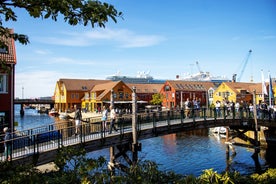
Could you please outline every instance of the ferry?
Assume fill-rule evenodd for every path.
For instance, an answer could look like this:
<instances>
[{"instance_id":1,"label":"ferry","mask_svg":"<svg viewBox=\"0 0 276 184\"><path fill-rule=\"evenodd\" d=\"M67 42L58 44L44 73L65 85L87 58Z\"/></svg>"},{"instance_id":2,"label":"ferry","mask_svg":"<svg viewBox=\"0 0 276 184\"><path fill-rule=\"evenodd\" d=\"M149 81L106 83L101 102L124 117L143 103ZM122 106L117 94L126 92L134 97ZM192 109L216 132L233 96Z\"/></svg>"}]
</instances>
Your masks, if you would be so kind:
<instances>
[{"instance_id":1,"label":"ferry","mask_svg":"<svg viewBox=\"0 0 276 184\"><path fill-rule=\"evenodd\" d=\"M150 74L149 76L149 72L145 72L144 71L140 72L137 72L137 75L134 77L122 75L118 71L116 74L106 77L107 80L118 81L122 81L126 83L130 83L147 84L162 84L167 80L159 79L154 79Z\"/></svg>"}]
</instances>

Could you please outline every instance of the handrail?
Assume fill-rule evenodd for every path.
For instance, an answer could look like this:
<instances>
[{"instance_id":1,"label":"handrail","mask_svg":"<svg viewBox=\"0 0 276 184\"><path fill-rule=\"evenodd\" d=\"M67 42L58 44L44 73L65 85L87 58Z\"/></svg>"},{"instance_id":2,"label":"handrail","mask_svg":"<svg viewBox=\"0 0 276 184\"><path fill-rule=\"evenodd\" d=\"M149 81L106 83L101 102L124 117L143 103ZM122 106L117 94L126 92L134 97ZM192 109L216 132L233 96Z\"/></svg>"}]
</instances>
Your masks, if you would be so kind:
<instances>
[{"instance_id":1,"label":"handrail","mask_svg":"<svg viewBox=\"0 0 276 184\"><path fill-rule=\"evenodd\" d=\"M52 124L15 132L12 133L13 137L12 141L13 145L12 154L12 159L23 157L27 155L34 154L47 150L60 148L60 146L68 146L86 142L87 141L98 139L104 140L108 136L108 133L103 131L100 117L96 118L87 118L82 122L80 135L75 136L75 124L73 120L63 121L62 123ZM168 130L172 124L183 124L191 121L194 125L197 122L204 122L222 120L220 121L233 120L247 121L253 118L248 109L242 109L238 112L229 112L224 108L219 110L223 111L218 113L217 109L209 109L203 108L199 110L193 109L191 111L190 117L185 117L185 109L170 110L166 111L145 112L137 114L137 126L138 133L143 129L152 129L152 133L156 133L156 128L162 126L167 126ZM119 115L116 121L118 125L120 135L123 136L124 134L132 131L132 114L125 114L123 115ZM270 122L275 120L268 114L259 114L259 121L267 120ZM6 160L2 149L0 152L0 160ZM4 141L0 141L0 145L4 145ZM5 137L2 133L1 138Z\"/></svg>"}]
</instances>

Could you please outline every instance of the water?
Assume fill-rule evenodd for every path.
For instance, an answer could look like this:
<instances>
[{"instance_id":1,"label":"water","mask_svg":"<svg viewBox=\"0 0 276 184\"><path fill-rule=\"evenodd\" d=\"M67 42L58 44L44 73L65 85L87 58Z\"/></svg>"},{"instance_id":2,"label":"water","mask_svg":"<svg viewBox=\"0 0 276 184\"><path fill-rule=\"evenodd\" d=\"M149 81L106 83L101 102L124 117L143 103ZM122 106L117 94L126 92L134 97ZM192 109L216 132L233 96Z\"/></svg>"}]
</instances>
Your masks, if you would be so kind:
<instances>
[{"instance_id":1,"label":"water","mask_svg":"<svg viewBox=\"0 0 276 184\"><path fill-rule=\"evenodd\" d=\"M36 127L52 124L55 122L55 118L46 114L42 114L38 113L36 109L25 109L25 113L23 117L21 117L20 112L20 105L15 105L15 117L14 115L15 122L18 122L18 126L15 128L18 130L24 130Z\"/></svg>"},{"instance_id":2,"label":"water","mask_svg":"<svg viewBox=\"0 0 276 184\"><path fill-rule=\"evenodd\" d=\"M256 171L256 166L260 166L262 170L269 167L274 167L273 162L275 162L273 158L276 152L272 152L266 153L265 151L261 151L258 157L258 161L257 165L251 157L255 150L248 148L235 146L236 154L234 157L230 151L230 159L227 163L226 154L226 146L223 139L212 135L209 135L207 131L202 131L199 133L180 133L138 141L142 143L142 151L138 153L141 160L149 160L154 161L159 164L159 169L167 171L172 170L177 173L187 175L192 174L199 177L203 170L212 168L219 173L223 172L227 169L231 171L237 171L245 175L253 173ZM26 109L24 118L20 118L19 109L20 108L16 107L15 116L15 120L18 121L18 125L17 129L20 130L46 125L54 123L55 119L47 114L40 114L32 109ZM96 158L102 155L109 161L109 149L98 150L87 154L89 155L87 156Z\"/></svg>"}]
</instances>

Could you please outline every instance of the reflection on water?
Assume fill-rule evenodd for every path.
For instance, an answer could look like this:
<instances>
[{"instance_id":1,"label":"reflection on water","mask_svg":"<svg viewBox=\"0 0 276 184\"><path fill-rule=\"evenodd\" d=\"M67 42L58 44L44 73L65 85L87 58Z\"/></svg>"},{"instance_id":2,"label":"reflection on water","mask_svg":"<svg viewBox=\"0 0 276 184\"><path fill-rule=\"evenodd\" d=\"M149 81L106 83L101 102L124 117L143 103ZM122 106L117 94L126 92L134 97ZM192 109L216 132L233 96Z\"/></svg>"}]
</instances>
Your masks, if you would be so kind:
<instances>
[{"instance_id":1,"label":"reflection on water","mask_svg":"<svg viewBox=\"0 0 276 184\"><path fill-rule=\"evenodd\" d=\"M275 167L275 150L269 149L273 151L267 151L262 150L255 161L250 157L254 154L254 149L235 146L236 154L234 156L230 150L229 157L226 153L226 148L225 139L217 136L209 135L208 129L195 132L187 132L167 135L161 137L157 137L140 141L142 144L142 151L138 153L140 160L152 160L159 164L159 169L167 171L172 170L178 173L187 175L192 174L199 177L203 170L212 168L216 171L220 173L226 170L233 171L237 171L243 174L247 174L254 173L259 166L262 170L268 167ZM29 109L25 111L25 116L21 118L18 110L15 114L15 119L19 125L16 129L26 129L54 123L54 118L46 114L38 114L34 109ZM96 158L102 155L109 161L109 149L98 150L87 154L89 155L87 156Z\"/></svg>"},{"instance_id":2,"label":"reflection on water","mask_svg":"<svg viewBox=\"0 0 276 184\"><path fill-rule=\"evenodd\" d=\"M43 114L38 113L36 109L25 109L24 113L25 112L23 117L21 117L20 112L20 105L15 105L15 114L14 119L15 117L15 122L18 122L18 126L14 128L16 128L18 130L24 130L32 128L46 125L53 124L55 121L54 117L52 117L47 114Z\"/></svg>"}]
</instances>

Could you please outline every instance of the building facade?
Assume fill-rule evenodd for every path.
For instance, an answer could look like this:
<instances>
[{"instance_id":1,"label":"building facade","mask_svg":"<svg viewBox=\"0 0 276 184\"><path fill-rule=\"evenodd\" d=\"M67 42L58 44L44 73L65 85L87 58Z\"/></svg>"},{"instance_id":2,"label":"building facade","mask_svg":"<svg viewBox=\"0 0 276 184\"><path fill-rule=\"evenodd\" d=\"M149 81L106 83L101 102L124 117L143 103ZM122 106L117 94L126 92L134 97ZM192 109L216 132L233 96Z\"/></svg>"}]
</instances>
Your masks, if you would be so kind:
<instances>
[{"instance_id":1,"label":"building facade","mask_svg":"<svg viewBox=\"0 0 276 184\"><path fill-rule=\"evenodd\" d=\"M189 100L197 99L201 101L201 106L208 106L209 102L208 90L210 89L214 89L215 88L214 83L210 82L196 81L173 80L172 80L168 80L170 81L166 81L162 88L161 87L160 93L163 97L163 99L162 106L169 109L174 108L179 108L183 107L184 102L189 98Z\"/></svg>"},{"instance_id":2,"label":"building facade","mask_svg":"<svg viewBox=\"0 0 276 184\"><path fill-rule=\"evenodd\" d=\"M12 38L8 38L0 37L1 41L4 45L0 49L0 103L1 101L0 110L0 131L2 131L4 126L5 127L9 127L12 131L14 128L14 107L13 103L14 99L14 81L15 75L16 55L15 44L13 39ZM13 34L13 30L9 30L12 32Z\"/></svg>"}]
</instances>

